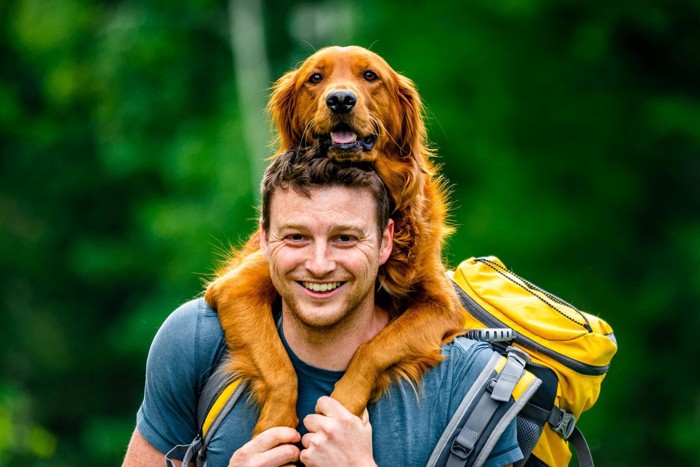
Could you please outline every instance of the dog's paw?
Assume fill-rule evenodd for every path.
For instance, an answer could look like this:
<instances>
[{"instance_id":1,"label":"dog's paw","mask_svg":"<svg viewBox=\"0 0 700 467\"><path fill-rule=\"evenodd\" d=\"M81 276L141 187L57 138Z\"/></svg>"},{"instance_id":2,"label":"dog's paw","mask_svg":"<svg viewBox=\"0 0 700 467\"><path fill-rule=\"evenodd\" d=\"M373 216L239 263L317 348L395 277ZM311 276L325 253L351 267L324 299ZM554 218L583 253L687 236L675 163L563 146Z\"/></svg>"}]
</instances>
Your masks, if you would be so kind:
<instances>
[{"instance_id":1,"label":"dog's paw","mask_svg":"<svg viewBox=\"0 0 700 467\"><path fill-rule=\"evenodd\" d=\"M345 408L356 416L361 417L367 405L372 393L373 385L369 384L365 381L359 383L345 377L349 375L347 374L336 383L334 390L331 395L331 397L341 403Z\"/></svg>"},{"instance_id":2,"label":"dog's paw","mask_svg":"<svg viewBox=\"0 0 700 467\"><path fill-rule=\"evenodd\" d=\"M283 401L273 401L268 399L261 409L260 417L253 431L253 437L271 428L279 426L285 426L293 428L297 427L299 420L296 413L296 399L291 400L287 399Z\"/></svg>"}]
</instances>

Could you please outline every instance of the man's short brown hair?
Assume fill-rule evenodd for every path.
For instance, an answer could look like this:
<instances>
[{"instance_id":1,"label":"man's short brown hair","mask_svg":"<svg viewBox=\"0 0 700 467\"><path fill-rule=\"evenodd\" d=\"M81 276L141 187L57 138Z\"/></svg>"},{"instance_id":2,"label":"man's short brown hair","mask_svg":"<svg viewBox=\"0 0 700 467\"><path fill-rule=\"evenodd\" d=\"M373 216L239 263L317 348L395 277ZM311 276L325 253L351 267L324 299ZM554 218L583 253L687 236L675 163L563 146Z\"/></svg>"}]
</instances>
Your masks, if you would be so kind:
<instances>
[{"instance_id":1,"label":"man's short brown hair","mask_svg":"<svg viewBox=\"0 0 700 467\"><path fill-rule=\"evenodd\" d=\"M376 219L379 230L380 236L387 224L390 215L391 203L386 190L381 180L370 164L338 162L318 153L314 148L289 150L275 159L265 172L261 185L262 204L261 211L261 217L262 227L269 233L270 215L270 205L275 189L292 189L301 195L309 197L311 189L335 186L344 186L350 188L367 189L376 201Z\"/></svg>"}]
</instances>

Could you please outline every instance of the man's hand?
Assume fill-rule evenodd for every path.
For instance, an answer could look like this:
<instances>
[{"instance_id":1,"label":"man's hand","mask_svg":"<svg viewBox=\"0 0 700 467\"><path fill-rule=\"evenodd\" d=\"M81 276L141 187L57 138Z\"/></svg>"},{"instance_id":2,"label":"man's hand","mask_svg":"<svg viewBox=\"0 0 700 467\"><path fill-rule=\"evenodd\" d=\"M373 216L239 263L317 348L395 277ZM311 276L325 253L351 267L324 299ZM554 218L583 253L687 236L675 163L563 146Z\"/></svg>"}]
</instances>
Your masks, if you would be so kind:
<instances>
[{"instance_id":1,"label":"man's hand","mask_svg":"<svg viewBox=\"0 0 700 467\"><path fill-rule=\"evenodd\" d=\"M264 467L274 467L290 465L299 459L300 452L299 448L291 443L296 443L300 441L300 434L294 429L287 427L274 427L263 432L244 445L234 453L229 463L229 467L249 466Z\"/></svg>"},{"instance_id":2,"label":"man's hand","mask_svg":"<svg viewBox=\"0 0 700 467\"><path fill-rule=\"evenodd\" d=\"M372 428L369 422L369 416L366 410L361 419L349 412L338 401L326 396L319 398L316 407L316 414L309 414L303 421L309 432L303 436L302 443L305 449L301 451L300 460L308 467L325 466L375 466L372 451Z\"/></svg>"}]
</instances>

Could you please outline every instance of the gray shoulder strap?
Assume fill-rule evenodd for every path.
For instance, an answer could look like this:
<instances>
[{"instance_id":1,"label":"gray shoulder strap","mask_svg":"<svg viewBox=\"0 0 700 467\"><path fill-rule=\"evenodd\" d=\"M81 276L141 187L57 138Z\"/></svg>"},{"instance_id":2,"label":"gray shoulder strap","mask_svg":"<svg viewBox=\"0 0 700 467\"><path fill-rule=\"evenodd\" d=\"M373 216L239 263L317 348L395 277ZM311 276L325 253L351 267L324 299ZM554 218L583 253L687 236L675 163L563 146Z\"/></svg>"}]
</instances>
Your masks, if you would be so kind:
<instances>
[{"instance_id":1,"label":"gray shoulder strap","mask_svg":"<svg viewBox=\"0 0 700 467\"><path fill-rule=\"evenodd\" d=\"M233 379L233 375L224 371L226 356L223 357L222 363L218 366L207 380L200 394L197 405L197 426L201 429L210 410L217 398L226 387Z\"/></svg>"},{"instance_id":2,"label":"gray shoulder strap","mask_svg":"<svg viewBox=\"0 0 700 467\"><path fill-rule=\"evenodd\" d=\"M525 365L529 357L517 349L509 348L506 363L500 373L496 374L495 368L501 356L495 353L466 395L444 431L429 460L427 465L431 467L444 464L450 467L467 466L479 466L484 464L496 444L507 427L539 388L541 381L535 377L518 400L511 403L511 393L523 374ZM498 420L493 417L498 411ZM479 448L475 449L480 441Z\"/></svg>"},{"instance_id":3,"label":"gray shoulder strap","mask_svg":"<svg viewBox=\"0 0 700 467\"><path fill-rule=\"evenodd\" d=\"M474 405L477 398L482 392L487 383L492 377L495 366L500 359L500 355L494 353L489 361L465 395L461 402L437 443L431 456L428 461L426 467L433 467L437 466L445 451L451 449L448 445L452 438L452 435L459 429L458 425L467 414L468 410Z\"/></svg>"},{"instance_id":4,"label":"gray shoulder strap","mask_svg":"<svg viewBox=\"0 0 700 467\"><path fill-rule=\"evenodd\" d=\"M174 467L173 459L182 459L182 464L187 465L192 461L196 461L197 467L206 467L206 453L208 445L222 422L235 405L247 388L247 384L243 381L239 384L223 405L222 409L217 413L205 436L202 435L202 427L212 407L223 391L233 381L233 376L222 369L226 365L220 365L212 374L206 382L198 400L197 409L197 425L200 431L190 444L176 446L165 455L166 467Z\"/></svg>"}]
</instances>

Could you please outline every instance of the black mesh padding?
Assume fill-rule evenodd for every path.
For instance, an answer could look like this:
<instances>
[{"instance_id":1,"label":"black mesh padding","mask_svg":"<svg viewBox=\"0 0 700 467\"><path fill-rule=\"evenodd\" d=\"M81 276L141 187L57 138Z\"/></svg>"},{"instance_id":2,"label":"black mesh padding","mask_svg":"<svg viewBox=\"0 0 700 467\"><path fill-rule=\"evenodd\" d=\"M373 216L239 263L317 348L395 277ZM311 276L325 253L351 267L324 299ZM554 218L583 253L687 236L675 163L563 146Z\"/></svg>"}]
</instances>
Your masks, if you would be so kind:
<instances>
[{"instance_id":1,"label":"black mesh padding","mask_svg":"<svg viewBox=\"0 0 700 467\"><path fill-rule=\"evenodd\" d=\"M517 433L518 443L525 457L524 459L514 464L515 467L522 467L528 459L529 455L540 437L543 427L528 419L523 417L517 417Z\"/></svg>"},{"instance_id":2,"label":"black mesh padding","mask_svg":"<svg viewBox=\"0 0 700 467\"><path fill-rule=\"evenodd\" d=\"M548 467L544 463L531 454L532 450L541 436L547 418L554 405L554 401L558 385L558 380L555 373L549 368L532 363L527 365L527 369L540 379L542 383L523 411L517 416L518 442L525 459L513 464L517 467Z\"/></svg>"}]
</instances>

